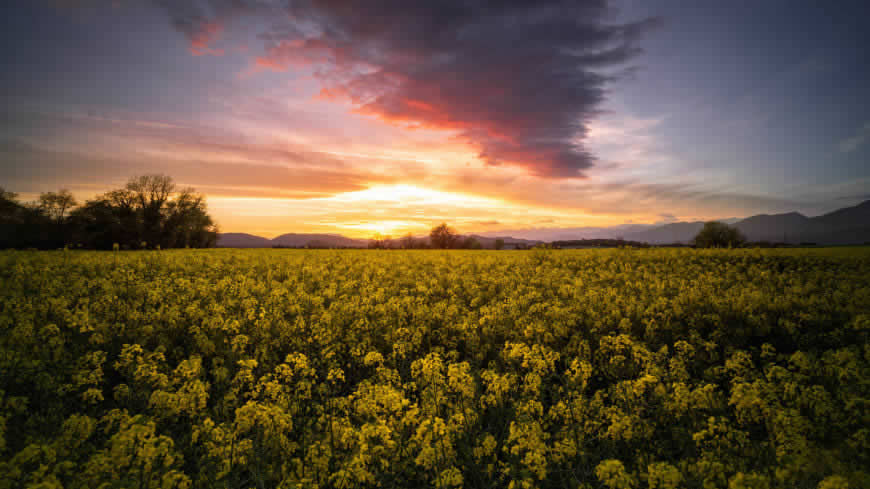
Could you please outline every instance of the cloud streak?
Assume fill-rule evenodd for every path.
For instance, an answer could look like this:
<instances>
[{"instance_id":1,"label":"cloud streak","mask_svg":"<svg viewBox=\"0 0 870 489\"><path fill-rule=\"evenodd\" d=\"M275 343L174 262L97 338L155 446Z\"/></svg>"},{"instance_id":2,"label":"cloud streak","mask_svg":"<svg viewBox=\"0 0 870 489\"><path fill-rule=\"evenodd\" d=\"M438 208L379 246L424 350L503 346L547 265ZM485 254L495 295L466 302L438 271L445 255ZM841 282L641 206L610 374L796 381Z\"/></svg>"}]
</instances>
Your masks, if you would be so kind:
<instances>
[{"instance_id":1,"label":"cloud streak","mask_svg":"<svg viewBox=\"0 0 870 489\"><path fill-rule=\"evenodd\" d=\"M312 69L322 84L322 97L350 101L357 112L402 127L448 130L477 149L479 158L491 165L512 164L540 177L582 177L596 159L584 146L589 121L597 116L608 85L639 51L638 40L654 21L620 24L607 21L612 12L606 0L484 1L470 2L451 0L438 2L378 1L364 4L338 0L312 0L293 2L258 0L213 0L202 2L159 2L171 13L173 25L185 35L196 53L208 52L212 39L221 33L221 23L241 15L268 16L270 27L260 34L266 52L255 59L257 67L279 71L301 66Z\"/></svg>"}]
</instances>

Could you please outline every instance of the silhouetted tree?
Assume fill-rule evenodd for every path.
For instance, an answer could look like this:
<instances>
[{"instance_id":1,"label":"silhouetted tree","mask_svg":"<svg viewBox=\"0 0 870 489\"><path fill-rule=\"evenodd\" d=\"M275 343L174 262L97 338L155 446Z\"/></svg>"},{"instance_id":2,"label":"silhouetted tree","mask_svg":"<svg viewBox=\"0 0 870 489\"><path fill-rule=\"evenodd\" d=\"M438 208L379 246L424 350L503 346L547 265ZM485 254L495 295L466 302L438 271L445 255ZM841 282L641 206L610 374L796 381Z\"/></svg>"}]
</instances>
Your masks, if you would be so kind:
<instances>
[{"instance_id":1,"label":"silhouetted tree","mask_svg":"<svg viewBox=\"0 0 870 489\"><path fill-rule=\"evenodd\" d=\"M466 249L482 249L482 245L480 243L475 237L471 236L467 236L461 240L461 248Z\"/></svg>"},{"instance_id":2,"label":"silhouetted tree","mask_svg":"<svg viewBox=\"0 0 870 489\"><path fill-rule=\"evenodd\" d=\"M111 249L115 243L127 248L136 241L138 234L135 221L130 215L126 220L122 208L114 205L111 200L104 195L89 201L72 212L70 216L70 226L73 230L73 240L77 243L81 243L87 247L99 249Z\"/></svg>"},{"instance_id":3,"label":"silhouetted tree","mask_svg":"<svg viewBox=\"0 0 870 489\"><path fill-rule=\"evenodd\" d=\"M63 246L64 242L60 226L44 212L40 202L24 204L17 200L17 194L0 189L0 247L9 248L54 248Z\"/></svg>"},{"instance_id":4,"label":"silhouetted tree","mask_svg":"<svg viewBox=\"0 0 870 489\"><path fill-rule=\"evenodd\" d=\"M52 221L51 227L45 230L43 234L50 237L55 246L59 247L70 242L70 229L65 221L67 216L68 211L72 210L78 204L72 194L67 189L62 189L57 192L50 192L42 193L36 206L38 211L42 213L44 217Z\"/></svg>"},{"instance_id":5,"label":"silhouetted tree","mask_svg":"<svg viewBox=\"0 0 870 489\"><path fill-rule=\"evenodd\" d=\"M90 248L111 249L116 242L125 248L140 248L144 242L151 247L169 248L176 247L207 247L215 245L218 229L207 212L205 197L188 188L177 192L171 178L164 175L147 175L133 178L124 188L110 191L78 206L72 194L66 190L43 193L37 202L25 205L18 202L15 194L0 190L0 247L14 247L55 248L74 243Z\"/></svg>"},{"instance_id":6,"label":"silhouetted tree","mask_svg":"<svg viewBox=\"0 0 870 489\"><path fill-rule=\"evenodd\" d=\"M505 244L504 240L501 238L499 238L495 240L494 245L494 249L498 250L502 250L504 248Z\"/></svg>"},{"instance_id":7,"label":"silhouetted tree","mask_svg":"<svg viewBox=\"0 0 870 489\"><path fill-rule=\"evenodd\" d=\"M207 213L206 205L204 196L196 193L194 189L182 189L177 196L165 204L163 231L161 238L161 247L193 247L197 248L214 246L216 239L215 224Z\"/></svg>"},{"instance_id":8,"label":"silhouetted tree","mask_svg":"<svg viewBox=\"0 0 870 489\"><path fill-rule=\"evenodd\" d=\"M746 240L742 233L738 229L716 221L705 223L703 228L699 232L694 239L695 246L704 248L717 247L736 247L742 245Z\"/></svg>"},{"instance_id":9,"label":"silhouetted tree","mask_svg":"<svg viewBox=\"0 0 870 489\"><path fill-rule=\"evenodd\" d=\"M17 202L17 194L13 192L8 192L2 187L0 187L0 216L9 208L14 207L19 205Z\"/></svg>"},{"instance_id":10,"label":"silhouetted tree","mask_svg":"<svg viewBox=\"0 0 870 489\"><path fill-rule=\"evenodd\" d=\"M78 204L72 194L67 189L62 189L57 192L50 192L42 193L39 198L39 208L49 218L58 222L62 222L65 217L67 212Z\"/></svg>"},{"instance_id":11,"label":"silhouetted tree","mask_svg":"<svg viewBox=\"0 0 870 489\"><path fill-rule=\"evenodd\" d=\"M175 186L171 178L165 175L156 174L135 177L130 179L125 188L130 195L138 209L139 217L138 221L140 238L147 243L158 243L164 231L162 228L164 223L164 207L175 190Z\"/></svg>"},{"instance_id":12,"label":"silhouetted tree","mask_svg":"<svg viewBox=\"0 0 870 489\"><path fill-rule=\"evenodd\" d=\"M458 235L454 229L449 227L445 222L434 228L430 231L430 243L433 248L447 249L451 248L455 248L459 240Z\"/></svg>"},{"instance_id":13,"label":"silhouetted tree","mask_svg":"<svg viewBox=\"0 0 870 489\"><path fill-rule=\"evenodd\" d=\"M17 239L19 236L22 219L25 209L17 200L17 193L9 192L0 187L0 246L5 248L10 247L17 247Z\"/></svg>"}]
</instances>

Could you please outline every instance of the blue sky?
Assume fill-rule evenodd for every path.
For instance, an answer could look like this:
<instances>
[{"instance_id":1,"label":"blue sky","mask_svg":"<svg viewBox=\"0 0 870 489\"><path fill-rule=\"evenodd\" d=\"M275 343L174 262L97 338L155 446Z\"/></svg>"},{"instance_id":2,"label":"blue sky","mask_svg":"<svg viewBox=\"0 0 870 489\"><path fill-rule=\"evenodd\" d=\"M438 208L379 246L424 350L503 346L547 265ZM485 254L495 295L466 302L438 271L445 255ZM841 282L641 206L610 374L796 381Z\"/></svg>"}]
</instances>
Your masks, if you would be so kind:
<instances>
[{"instance_id":1,"label":"blue sky","mask_svg":"<svg viewBox=\"0 0 870 489\"><path fill-rule=\"evenodd\" d=\"M820 2L690 2L634 2L625 9L635 15L657 15L665 19L663 27L651 34L644 44L646 51L638 77L622 86L619 95L625 105L645 116L669 114L660 137L689 162L690 171L720 171L723 178L745 186L757 186L772 195L811 201L817 188L863 180L866 189L868 145L843 143L860 135L868 121L868 39L866 24L867 4L862 2L838 2L826 5ZM856 185L857 196L830 194L831 198L860 198L867 195ZM834 203L817 202L820 208Z\"/></svg>"}]
</instances>

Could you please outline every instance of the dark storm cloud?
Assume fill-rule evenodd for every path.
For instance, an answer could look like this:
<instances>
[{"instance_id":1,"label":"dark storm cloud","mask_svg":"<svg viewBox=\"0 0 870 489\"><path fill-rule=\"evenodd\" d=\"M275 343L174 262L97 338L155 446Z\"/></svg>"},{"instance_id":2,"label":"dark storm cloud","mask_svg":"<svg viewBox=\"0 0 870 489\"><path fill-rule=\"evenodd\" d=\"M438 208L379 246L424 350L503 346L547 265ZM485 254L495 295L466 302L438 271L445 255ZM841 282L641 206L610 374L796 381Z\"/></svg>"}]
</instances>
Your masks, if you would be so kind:
<instances>
[{"instance_id":1,"label":"dark storm cloud","mask_svg":"<svg viewBox=\"0 0 870 489\"><path fill-rule=\"evenodd\" d=\"M638 53L637 39L653 22L618 24L607 21L612 12L606 0L540 1L460 1L418 2L403 0L360 2L333 0L313 0L294 2L224 0L181 2L158 1L171 14L175 27L185 34L195 52L208 52L210 40L221 33L226 21L244 15L267 17L269 28L261 34L267 52L256 60L259 66L282 71L293 65L313 66L324 86L322 96L349 99L360 113L403 126L453 130L480 150L480 157L492 165L507 164L522 166L535 175L550 177L580 177L596 160L581 144L587 133L587 122L595 117L618 68Z\"/></svg>"}]
</instances>

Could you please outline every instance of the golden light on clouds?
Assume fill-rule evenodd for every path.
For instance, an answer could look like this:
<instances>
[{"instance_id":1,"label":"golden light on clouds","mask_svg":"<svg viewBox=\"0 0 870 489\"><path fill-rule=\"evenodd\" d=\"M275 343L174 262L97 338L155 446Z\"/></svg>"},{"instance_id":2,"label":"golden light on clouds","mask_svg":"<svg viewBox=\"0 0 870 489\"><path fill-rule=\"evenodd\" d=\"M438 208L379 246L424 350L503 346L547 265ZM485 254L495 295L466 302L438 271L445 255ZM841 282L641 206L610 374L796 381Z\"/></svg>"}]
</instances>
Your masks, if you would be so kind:
<instances>
[{"instance_id":1,"label":"golden light on clouds","mask_svg":"<svg viewBox=\"0 0 870 489\"><path fill-rule=\"evenodd\" d=\"M499 200L457 193L452 193L428 189L413 185L400 184L371 187L365 190L340 194L331 199L340 202L374 202L397 203L404 205L436 205L470 207L493 206L505 205Z\"/></svg>"}]
</instances>

